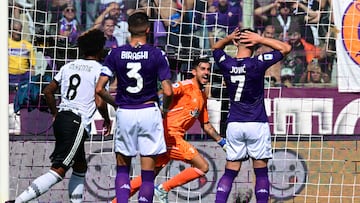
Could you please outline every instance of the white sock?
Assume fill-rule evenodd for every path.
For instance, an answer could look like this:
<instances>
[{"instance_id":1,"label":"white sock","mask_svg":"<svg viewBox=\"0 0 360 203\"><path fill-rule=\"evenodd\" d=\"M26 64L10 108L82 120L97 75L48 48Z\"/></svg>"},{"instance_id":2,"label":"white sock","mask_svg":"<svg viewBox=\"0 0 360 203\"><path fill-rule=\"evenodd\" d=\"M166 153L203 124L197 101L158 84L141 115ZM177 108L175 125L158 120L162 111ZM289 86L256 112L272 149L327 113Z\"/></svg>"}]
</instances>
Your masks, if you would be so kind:
<instances>
[{"instance_id":1,"label":"white sock","mask_svg":"<svg viewBox=\"0 0 360 203\"><path fill-rule=\"evenodd\" d=\"M82 201L84 187L85 173L81 173L73 172L70 178L68 187L69 193L69 198L71 203L81 203Z\"/></svg>"},{"instance_id":2,"label":"white sock","mask_svg":"<svg viewBox=\"0 0 360 203\"><path fill-rule=\"evenodd\" d=\"M54 185L62 180L62 177L55 172L51 170L48 170L50 171L37 178L32 182L30 186L16 198L15 203L20 203L27 202L37 197L38 197L47 191Z\"/></svg>"}]
</instances>

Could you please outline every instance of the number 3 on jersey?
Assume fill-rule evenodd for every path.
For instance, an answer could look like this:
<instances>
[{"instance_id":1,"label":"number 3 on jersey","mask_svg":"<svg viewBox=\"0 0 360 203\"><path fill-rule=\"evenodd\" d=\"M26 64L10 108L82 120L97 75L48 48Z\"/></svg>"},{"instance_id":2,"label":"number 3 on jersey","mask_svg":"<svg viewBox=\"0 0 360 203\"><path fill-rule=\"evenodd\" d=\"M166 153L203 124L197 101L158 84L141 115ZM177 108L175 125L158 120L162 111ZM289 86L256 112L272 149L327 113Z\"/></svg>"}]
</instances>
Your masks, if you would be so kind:
<instances>
[{"instance_id":1,"label":"number 3 on jersey","mask_svg":"<svg viewBox=\"0 0 360 203\"><path fill-rule=\"evenodd\" d=\"M238 81L238 86L237 86L234 98L234 101L240 101L241 96L245 81L245 75L234 75L230 76L230 78L232 83L237 83Z\"/></svg>"},{"instance_id":2,"label":"number 3 on jersey","mask_svg":"<svg viewBox=\"0 0 360 203\"><path fill-rule=\"evenodd\" d=\"M80 76L77 74L73 74L75 75L71 75L69 79L69 85L66 96L67 99L72 100L76 97L77 93L77 89L80 84L81 80Z\"/></svg>"},{"instance_id":3,"label":"number 3 on jersey","mask_svg":"<svg viewBox=\"0 0 360 203\"><path fill-rule=\"evenodd\" d=\"M129 62L128 64L127 62L127 69L131 69L129 70L131 71L127 72L127 76L130 78L134 78L136 81L136 86L130 86L125 89L130 93L136 93L140 92L143 88L143 78L139 73L140 68L141 70L141 63L137 62L132 62L134 63Z\"/></svg>"}]
</instances>

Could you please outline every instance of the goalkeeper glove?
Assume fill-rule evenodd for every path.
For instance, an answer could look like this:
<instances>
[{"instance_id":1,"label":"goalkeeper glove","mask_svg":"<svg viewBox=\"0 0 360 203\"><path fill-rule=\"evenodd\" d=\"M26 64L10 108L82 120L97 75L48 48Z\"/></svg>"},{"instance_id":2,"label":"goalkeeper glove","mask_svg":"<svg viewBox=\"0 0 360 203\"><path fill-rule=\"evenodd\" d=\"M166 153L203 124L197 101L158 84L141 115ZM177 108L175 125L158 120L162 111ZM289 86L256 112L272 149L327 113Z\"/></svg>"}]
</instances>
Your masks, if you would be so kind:
<instances>
[{"instance_id":1,"label":"goalkeeper glove","mask_svg":"<svg viewBox=\"0 0 360 203\"><path fill-rule=\"evenodd\" d=\"M221 146L224 151L226 152L227 144L226 138L221 138L217 143Z\"/></svg>"}]
</instances>

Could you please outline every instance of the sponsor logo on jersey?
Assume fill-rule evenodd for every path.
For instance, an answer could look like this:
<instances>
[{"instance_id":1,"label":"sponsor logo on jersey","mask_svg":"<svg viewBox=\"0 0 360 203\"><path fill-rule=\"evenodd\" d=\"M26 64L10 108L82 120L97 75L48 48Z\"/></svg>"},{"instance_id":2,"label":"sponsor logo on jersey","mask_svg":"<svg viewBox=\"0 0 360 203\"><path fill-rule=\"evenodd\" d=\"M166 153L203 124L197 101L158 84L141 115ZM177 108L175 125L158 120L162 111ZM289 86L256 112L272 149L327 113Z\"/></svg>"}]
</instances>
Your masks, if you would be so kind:
<instances>
[{"instance_id":1,"label":"sponsor logo on jersey","mask_svg":"<svg viewBox=\"0 0 360 203\"><path fill-rule=\"evenodd\" d=\"M190 115L193 117L198 118L198 117L200 113L198 109L197 108L195 109L191 111L190 110Z\"/></svg>"},{"instance_id":2,"label":"sponsor logo on jersey","mask_svg":"<svg viewBox=\"0 0 360 203\"><path fill-rule=\"evenodd\" d=\"M226 58L224 54L223 56L220 57L219 62L219 63L223 62Z\"/></svg>"},{"instance_id":3,"label":"sponsor logo on jersey","mask_svg":"<svg viewBox=\"0 0 360 203\"><path fill-rule=\"evenodd\" d=\"M29 50L21 48L12 48L8 49L8 51L10 53L7 53L11 56L21 56L28 57L30 54Z\"/></svg>"},{"instance_id":4,"label":"sponsor logo on jersey","mask_svg":"<svg viewBox=\"0 0 360 203\"><path fill-rule=\"evenodd\" d=\"M173 88L178 88L180 86L179 83L175 83L171 86L173 86Z\"/></svg>"},{"instance_id":5,"label":"sponsor logo on jersey","mask_svg":"<svg viewBox=\"0 0 360 203\"><path fill-rule=\"evenodd\" d=\"M264 60L272 60L273 58L273 54L264 54Z\"/></svg>"}]
</instances>

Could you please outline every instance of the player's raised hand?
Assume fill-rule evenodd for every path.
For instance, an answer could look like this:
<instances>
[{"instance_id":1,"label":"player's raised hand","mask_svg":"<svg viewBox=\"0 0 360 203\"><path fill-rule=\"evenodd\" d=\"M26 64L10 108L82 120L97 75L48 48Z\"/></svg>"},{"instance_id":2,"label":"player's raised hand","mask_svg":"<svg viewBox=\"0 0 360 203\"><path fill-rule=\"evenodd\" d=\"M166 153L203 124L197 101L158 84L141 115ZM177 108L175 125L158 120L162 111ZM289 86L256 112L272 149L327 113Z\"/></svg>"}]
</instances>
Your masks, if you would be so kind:
<instances>
[{"instance_id":1,"label":"player's raised hand","mask_svg":"<svg viewBox=\"0 0 360 203\"><path fill-rule=\"evenodd\" d=\"M226 37L229 38L230 41L236 41L240 39L240 35L241 33L239 28L237 27L231 34Z\"/></svg>"},{"instance_id":2,"label":"player's raised hand","mask_svg":"<svg viewBox=\"0 0 360 203\"><path fill-rule=\"evenodd\" d=\"M253 46L261 42L263 38L262 36L257 33L249 31L244 31L246 32L241 32L240 37L240 41L241 43L246 44L247 47Z\"/></svg>"}]
</instances>

